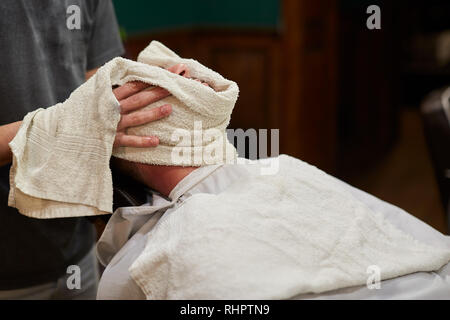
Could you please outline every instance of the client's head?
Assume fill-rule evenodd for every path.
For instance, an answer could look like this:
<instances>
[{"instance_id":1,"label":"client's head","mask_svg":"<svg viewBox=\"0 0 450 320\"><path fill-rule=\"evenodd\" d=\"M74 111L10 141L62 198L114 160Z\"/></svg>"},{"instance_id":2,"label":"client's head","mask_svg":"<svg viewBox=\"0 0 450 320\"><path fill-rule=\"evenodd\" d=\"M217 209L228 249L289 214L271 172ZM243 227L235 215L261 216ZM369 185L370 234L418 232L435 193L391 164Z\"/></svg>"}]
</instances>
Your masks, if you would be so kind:
<instances>
[{"instance_id":1,"label":"client's head","mask_svg":"<svg viewBox=\"0 0 450 320\"><path fill-rule=\"evenodd\" d=\"M129 134L141 136L157 135L159 139L159 146L152 148L139 148L121 147L114 149L113 154L114 158L113 165L126 172L134 178L167 196L178 182L195 169L201 166L233 162L236 157L236 150L228 141L226 137L226 130L238 93L238 86L233 82L225 79L217 73L203 66L194 60L181 58L158 42L153 42L138 56L138 61L153 66L160 67L154 69L163 80L167 80L163 85L159 84L170 92L172 95L146 107L153 108L166 104L172 105L172 112L170 116L148 124L127 129Z\"/></svg>"},{"instance_id":2,"label":"client's head","mask_svg":"<svg viewBox=\"0 0 450 320\"><path fill-rule=\"evenodd\" d=\"M130 176L134 179L166 196L168 196L177 183L194 170L198 168L193 166L159 165L142 163L130 161L124 159L113 157L112 160L112 165L121 172ZM177 64L166 69L169 71L187 78L191 78L189 68L184 64ZM209 84L199 79L192 79L203 84L204 85L209 87Z\"/></svg>"}]
</instances>

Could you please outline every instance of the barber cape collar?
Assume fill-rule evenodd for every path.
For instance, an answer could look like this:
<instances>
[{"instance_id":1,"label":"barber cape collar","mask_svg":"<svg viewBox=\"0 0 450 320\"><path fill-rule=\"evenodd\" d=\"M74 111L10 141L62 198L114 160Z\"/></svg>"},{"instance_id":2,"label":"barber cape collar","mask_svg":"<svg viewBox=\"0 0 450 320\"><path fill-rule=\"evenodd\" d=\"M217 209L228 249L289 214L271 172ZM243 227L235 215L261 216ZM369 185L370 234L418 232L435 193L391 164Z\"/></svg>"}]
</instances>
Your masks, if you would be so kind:
<instances>
[{"instance_id":1,"label":"barber cape collar","mask_svg":"<svg viewBox=\"0 0 450 320\"><path fill-rule=\"evenodd\" d=\"M13 162L10 172L10 190L8 204L27 216L37 218L75 217L111 213L113 196L112 179L109 163L111 155L134 162L159 165L199 166L235 162L236 150L226 139L226 130L239 90L237 85L194 60L181 58L161 43L154 41L140 53L137 62L121 58L115 58L100 68L92 78L75 90L65 102L27 114L16 136L9 144L13 154ZM173 112L168 118L126 130L129 134L158 136L161 144L155 148L143 149L123 147L112 149L120 114L119 104L112 91L112 86L124 84L131 81L140 81L164 88L172 95L146 107L154 108L170 102ZM169 72L166 68L181 63L186 64L192 77L207 82L210 87L188 78ZM190 139L198 133L199 123L203 134L213 131L206 139Z\"/></svg>"}]
</instances>

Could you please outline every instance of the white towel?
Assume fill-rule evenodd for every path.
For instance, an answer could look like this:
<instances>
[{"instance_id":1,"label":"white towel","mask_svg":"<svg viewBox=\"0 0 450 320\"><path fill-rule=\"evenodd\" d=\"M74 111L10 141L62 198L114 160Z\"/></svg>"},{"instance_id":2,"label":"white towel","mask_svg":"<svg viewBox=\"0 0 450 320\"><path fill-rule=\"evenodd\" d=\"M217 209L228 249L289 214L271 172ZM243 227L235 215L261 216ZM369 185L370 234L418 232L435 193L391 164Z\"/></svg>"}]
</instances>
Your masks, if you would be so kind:
<instances>
[{"instance_id":1,"label":"white towel","mask_svg":"<svg viewBox=\"0 0 450 320\"><path fill-rule=\"evenodd\" d=\"M184 139L182 152L189 153L191 161L182 165L200 165L233 161L236 154L234 147L226 140L225 129L229 122L231 113L238 95L238 86L194 60L181 58L159 42L153 41L139 56L138 62L116 57L99 69L93 77L74 91L66 101L45 109L39 109L26 115L17 134L10 144L13 155L13 163L10 172L10 182L9 205L17 208L22 214L37 218L47 218L85 216L112 212L112 181L109 163L112 152L117 157L144 163L174 165L172 152L180 143L171 140L175 129L194 135L195 123L201 123L203 129L214 129L221 134L210 140L200 140L200 145L194 141ZM119 104L112 91L112 85L121 84L137 80L167 89L173 95L147 107L152 108L168 102L172 104L173 112L169 117L150 124L127 130L130 134L147 135L159 135L160 143L159 147L146 149L124 148L112 149L118 122L120 118ZM170 72L164 69L179 63L186 64L192 76L207 82L211 87L205 86L198 82ZM204 150L218 150L217 145L224 149L221 157L209 157L207 161L195 162L197 153L203 154Z\"/></svg>"},{"instance_id":2,"label":"white towel","mask_svg":"<svg viewBox=\"0 0 450 320\"><path fill-rule=\"evenodd\" d=\"M378 270L380 280L392 278L415 272L437 270L450 261L450 249L444 242L441 247L432 247L421 242L397 228L384 218L382 214L372 211L329 175L306 163L288 156L279 156L279 172L275 175L260 175L260 166L255 164L231 169L240 170L239 178L218 194L196 193L185 200L177 209L165 213L149 232L145 248L129 269L132 277L142 290L148 299L286 299L302 293L318 293L346 287L370 284L376 279Z\"/></svg>"}]
</instances>

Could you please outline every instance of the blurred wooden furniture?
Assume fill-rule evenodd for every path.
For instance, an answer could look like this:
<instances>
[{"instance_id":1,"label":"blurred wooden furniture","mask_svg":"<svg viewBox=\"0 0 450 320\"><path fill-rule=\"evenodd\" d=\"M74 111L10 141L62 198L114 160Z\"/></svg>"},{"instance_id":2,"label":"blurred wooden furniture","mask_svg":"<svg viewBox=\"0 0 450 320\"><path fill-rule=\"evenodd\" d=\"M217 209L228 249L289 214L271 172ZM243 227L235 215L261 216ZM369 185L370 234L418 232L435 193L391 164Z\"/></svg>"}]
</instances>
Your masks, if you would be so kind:
<instances>
[{"instance_id":1,"label":"blurred wooden furniture","mask_svg":"<svg viewBox=\"0 0 450 320\"><path fill-rule=\"evenodd\" d=\"M384 1L380 4L381 8L381 30L369 30L366 25L368 1L341 1L340 11L339 56L339 69L338 124L338 171L341 178L346 178L361 174L379 163L392 147L398 136L399 122L398 112L399 82L401 68L399 62L400 48L394 10L397 2Z\"/></svg>"},{"instance_id":2,"label":"blurred wooden furniture","mask_svg":"<svg viewBox=\"0 0 450 320\"><path fill-rule=\"evenodd\" d=\"M423 120L425 136L435 172L436 179L438 183L443 208L447 215L447 221L450 229L450 147L450 87L446 87L442 89L434 91L427 96L424 100L421 107L422 120Z\"/></svg>"},{"instance_id":3,"label":"blurred wooden furniture","mask_svg":"<svg viewBox=\"0 0 450 320\"><path fill-rule=\"evenodd\" d=\"M128 57L132 59L152 40L159 40L184 57L191 57L225 76L237 82L240 88L240 95L232 116L230 128L280 129L280 151L300 158L330 172L336 169L336 135L337 43L337 9L335 0L302 1L286 0L282 2L282 26L280 30L240 30L196 29L162 33L155 33L137 37L129 37L125 43Z\"/></svg>"}]
</instances>

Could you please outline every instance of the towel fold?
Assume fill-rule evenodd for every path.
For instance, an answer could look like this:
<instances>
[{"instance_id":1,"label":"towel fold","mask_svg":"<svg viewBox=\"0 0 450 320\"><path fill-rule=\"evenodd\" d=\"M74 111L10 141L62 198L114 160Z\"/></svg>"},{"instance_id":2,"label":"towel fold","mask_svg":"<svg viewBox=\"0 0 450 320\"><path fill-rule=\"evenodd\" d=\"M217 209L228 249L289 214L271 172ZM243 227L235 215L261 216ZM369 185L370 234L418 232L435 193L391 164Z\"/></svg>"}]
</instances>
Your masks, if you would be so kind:
<instances>
[{"instance_id":1,"label":"towel fold","mask_svg":"<svg viewBox=\"0 0 450 320\"><path fill-rule=\"evenodd\" d=\"M92 78L75 90L65 102L27 114L16 136L9 144L13 154L13 162L10 172L10 190L8 203L25 215L37 218L72 217L112 213L112 180L109 162L111 155L132 161L150 164L171 165L202 165L234 161L236 154L234 147L227 141L225 130L238 95L237 85L192 59L183 59L159 42L153 41L139 56L137 62L121 58L115 58L100 68ZM113 144L120 115L119 103L112 92L112 86L136 80L167 89L172 95L145 108L154 108L166 103L171 103L173 111L169 117L150 124L128 129L128 134L145 135L159 135L160 145L154 148L143 149L122 147L113 150ZM206 81L211 87L173 73L164 69L182 62L189 68L192 77ZM193 139L175 140L181 133L193 136L200 123L203 130L214 129L215 136L200 140L200 144ZM181 164L175 162L174 151L188 155ZM216 152L215 157L202 157L206 150Z\"/></svg>"}]
</instances>

